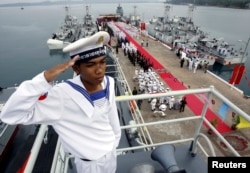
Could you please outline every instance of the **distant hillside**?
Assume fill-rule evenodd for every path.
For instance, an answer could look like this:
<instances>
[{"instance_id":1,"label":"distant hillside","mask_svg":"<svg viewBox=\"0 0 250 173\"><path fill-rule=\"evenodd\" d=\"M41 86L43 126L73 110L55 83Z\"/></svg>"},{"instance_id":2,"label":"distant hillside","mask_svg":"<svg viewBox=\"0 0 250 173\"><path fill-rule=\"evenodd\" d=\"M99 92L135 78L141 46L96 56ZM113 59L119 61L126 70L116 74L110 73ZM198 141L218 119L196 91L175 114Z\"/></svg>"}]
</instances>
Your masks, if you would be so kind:
<instances>
[{"instance_id":1,"label":"distant hillside","mask_svg":"<svg viewBox=\"0 0 250 173\"><path fill-rule=\"evenodd\" d=\"M26 3L22 2L18 3L0 4L0 7L17 7L34 6L57 5L63 5L68 4L66 5L72 4L76 4L93 3L104 3L104 1L102 0L86 0L82 1L78 0L74 0L68 1L69 0L57 1L43 1L41 0L41 2L31 3ZM162 3L165 1L163 0L118 0L120 1L114 0L105 0L105 3L139 3L158 2ZM22 0L24 1L26 0Z\"/></svg>"},{"instance_id":2,"label":"distant hillside","mask_svg":"<svg viewBox=\"0 0 250 173\"><path fill-rule=\"evenodd\" d=\"M215 6L233 8L250 9L250 0L118 0L120 1L114 0L105 0L105 3L150 3L148 2L155 3L163 3L163 2L171 4L192 4L202 6ZM89 3L104 3L104 0L86 0L82 1L78 0L74 0L68 1L70 0L54 1L43 1L41 0L41 2L33 3L21 3L23 2L18 3L0 4L0 7L20 7L31 6L60 5L80 4Z\"/></svg>"},{"instance_id":3,"label":"distant hillside","mask_svg":"<svg viewBox=\"0 0 250 173\"><path fill-rule=\"evenodd\" d=\"M250 0L167 0L164 2L174 4L192 4L204 6L214 6L225 7L234 8L249 9L250 7Z\"/></svg>"}]
</instances>

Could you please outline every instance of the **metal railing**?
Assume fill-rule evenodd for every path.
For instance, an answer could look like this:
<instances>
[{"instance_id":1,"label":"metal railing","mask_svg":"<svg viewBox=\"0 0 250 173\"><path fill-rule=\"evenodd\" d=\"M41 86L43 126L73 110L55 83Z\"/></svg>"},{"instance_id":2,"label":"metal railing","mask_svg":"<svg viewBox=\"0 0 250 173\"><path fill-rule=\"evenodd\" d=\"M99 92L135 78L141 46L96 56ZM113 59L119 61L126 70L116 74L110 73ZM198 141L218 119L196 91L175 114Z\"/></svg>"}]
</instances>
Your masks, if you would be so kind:
<instances>
[{"instance_id":1,"label":"metal railing","mask_svg":"<svg viewBox=\"0 0 250 173\"><path fill-rule=\"evenodd\" d=\"M205 103L202 111L201 115L196 116L190 115L189 117L158 121L154 122L144 123L138 123L138 124L122 126L121 129L138 128L142 127L142 128L154 125L165 124L180 122L191 121L198 120L199 122L196 127L196 130L192 138L181 139L177 140L157 143L152 143L139 146L132 147L126 148L120 148L116 150L120 153L125 153L125 151L141 149L149 148L165 144L173 144L186 142L193 141L194 143L194 147L191 151L196 152L198 146L203 151L206 156L210 156L206 152L205 148L198 142L198 139L202 137L206 140L210 150L210 153L212 153L212 156L215 155L212 145L208 138L204 135L200 133L202 125L203 126L204 122L214 133L227 147L233 154L235 156L241 156L230 144L211 124L206 118L205 115L208 108L208 103ZM242 116L245 119L250 122L250 118L248 114L247 114L235 105L233 103L220 93L212 86L210 88L194 89L186 90L172 91L167 93L151 94L145 94L132 96L130 95L120 96L116 97L116 101L119 102L141 99L146 99L165 96L170 96L191 94L208 93L208 99L212 97L212 94L216 96L225 103L235 112ZM59 140L55 152L53 164L51 168L51 173L57 172L59 169L61 173L62 172L67 172L69 159L73 157L73 156L66 153L62 150L61 145ZM34 144L32 148L32 151L24 172L32 172L40 147L43 141L44 136L47 130L47 126L42 125L37 136Z\"/></svg>"}]
</instances>

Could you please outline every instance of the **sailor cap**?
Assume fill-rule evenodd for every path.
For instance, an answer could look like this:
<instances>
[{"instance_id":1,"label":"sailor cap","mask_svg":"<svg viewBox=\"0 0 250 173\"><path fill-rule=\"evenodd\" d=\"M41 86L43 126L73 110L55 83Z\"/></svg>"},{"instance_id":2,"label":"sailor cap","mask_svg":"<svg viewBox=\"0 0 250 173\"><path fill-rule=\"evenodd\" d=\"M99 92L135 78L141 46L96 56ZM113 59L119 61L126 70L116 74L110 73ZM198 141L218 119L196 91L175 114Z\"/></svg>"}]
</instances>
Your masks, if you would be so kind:
<instances>
[{"instance_id":1,"label":"sailor cap","mask_svg":"<svg viewBox=\"0 0 250 173\"><path fill-rule=\"evenodd\" d=\"M81 58L77 61L86 62L90 60L101 56L106 55L106 51L104 47L104 45L107 45L110 39L110 35L106 32L104 31L100 31L89 37L82 38L70 44L64 48L63 47L63 52L69 52L70 57L72 58L77 55L81 56L79 57Z\"/></svg>"}]
</instances>

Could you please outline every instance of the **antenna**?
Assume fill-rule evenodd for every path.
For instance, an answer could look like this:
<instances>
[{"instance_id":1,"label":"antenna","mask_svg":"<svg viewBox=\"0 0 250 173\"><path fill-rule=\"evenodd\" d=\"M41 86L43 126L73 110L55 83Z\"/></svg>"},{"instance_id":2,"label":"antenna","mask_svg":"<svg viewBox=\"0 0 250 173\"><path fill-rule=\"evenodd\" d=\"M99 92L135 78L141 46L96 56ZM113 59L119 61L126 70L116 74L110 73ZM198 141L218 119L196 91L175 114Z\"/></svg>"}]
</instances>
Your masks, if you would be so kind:
<instances>
[{"instance_id":1,"label":"antenna","mask_svg":"<svg viewBox=\"0 0 250 173\"><path fill-rule=\"evenodd\" d=\"M188 16L191 22L192 20L193 22L193 14L195 7L193 4L189 4L188 9Z\"/></svg>"},{"instance_id":2,"label":"antenna","mask_svg":"<svg viewBox=\"0 0 250 173\"><path fill-rule=\"evenodd\" d=\"M170 17L169 13L170 13L171 6L167 4L166 6L165 4L164 16L166 22Z\"/></svg>"}]
</instances>

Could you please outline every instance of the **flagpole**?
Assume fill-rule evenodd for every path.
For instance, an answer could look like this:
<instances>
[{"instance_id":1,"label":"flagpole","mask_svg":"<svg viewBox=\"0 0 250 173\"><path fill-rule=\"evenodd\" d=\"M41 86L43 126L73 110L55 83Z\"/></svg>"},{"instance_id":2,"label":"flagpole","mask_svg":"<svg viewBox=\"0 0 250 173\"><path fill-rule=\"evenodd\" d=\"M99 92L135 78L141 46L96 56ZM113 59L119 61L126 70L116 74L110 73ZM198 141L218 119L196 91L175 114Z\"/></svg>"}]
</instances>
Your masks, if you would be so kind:
<instances>
[{"instance_id":1,"label":"flagpole","mask_svg":"<svg viewBox=\"0 0 250 173\"><path fill-rule=\"evenodd\" d=\"M245 49L242 56L241 61L241 66L246 53L250 40L250 36L248 40L246 43Z\"/></svg>"}]
</instances>

